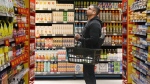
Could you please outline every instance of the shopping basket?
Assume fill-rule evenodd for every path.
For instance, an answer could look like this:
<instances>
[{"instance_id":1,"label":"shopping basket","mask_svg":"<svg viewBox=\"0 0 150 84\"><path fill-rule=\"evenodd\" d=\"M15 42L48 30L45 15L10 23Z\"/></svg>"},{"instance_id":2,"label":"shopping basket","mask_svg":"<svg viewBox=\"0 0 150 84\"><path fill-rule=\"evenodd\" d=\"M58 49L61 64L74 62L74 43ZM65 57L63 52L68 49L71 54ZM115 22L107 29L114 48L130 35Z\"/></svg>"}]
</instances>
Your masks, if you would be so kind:
<instances>
[{"instance_id":1,"label":"shopping basket","mask_svg":"<svg viewBox=\"0 0 150 84\"><path fill-rule=\"evenodd\" d=\"M78 47L67 47L66 49L68 61L69 63L73 63L86 64L90 64L94 65L99 63L101 49L93 49ZM105 36L104 34L101 34L101 37L99 39L99 47L101 47L104 42ZM85 45L85 42L84 43Z\"/></svg>"},{"instance_id":2,"label":"shopping basket","mask_svg":"<svg viewBox=\"0 0 150 84\"><path fill-rule=\"evenodd\" d=\"M99 63L100 55L100 50L102 49L90 49L86 48L72 47L68 47L67 49L66 47L68 61L69 63L73 63L86 64L92 64L93 65Z\"/></svg>"}]
</instances>

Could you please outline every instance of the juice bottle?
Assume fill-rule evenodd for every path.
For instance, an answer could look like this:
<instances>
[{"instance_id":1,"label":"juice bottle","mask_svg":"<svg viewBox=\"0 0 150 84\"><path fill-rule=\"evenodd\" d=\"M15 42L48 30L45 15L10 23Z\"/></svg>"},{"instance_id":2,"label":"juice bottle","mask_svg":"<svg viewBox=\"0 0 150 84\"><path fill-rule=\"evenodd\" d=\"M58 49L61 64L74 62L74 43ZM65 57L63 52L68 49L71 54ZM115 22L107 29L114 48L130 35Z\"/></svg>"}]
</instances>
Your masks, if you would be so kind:
<instances>
[{"instance_id":1,"label":"juice bottle","mask_svg":"<svg viewBox=\"0 0 150 84\"><path fill-rule=\"evenodd\" d=\"M75 20L78 20L79 13L78 10L76 10L75 15Z\"/></svg>"},{"instance_id":2,"label":"juice bottle","mask_svg":"<svg viewBox=\"0 0 150 84\"><path fill-rule=\"evenodd\" d=\"M87 1L86 8L91 4L89 3L91 2Z\"/></svg>"},{"instance_id":3,"label":"juice bottle","mask_svg":"<svg viewBox=\"0 0 150 84\"><path fill-rule=\"evenodd\" d=\"M110 24L110 34L112 34L113 33L112 24L111 22Z\"/></svg>"},{"instance_id":4,"label":"juice bottle","mask_svg":"<svg viewBox=\"0 0 150 84\"><path fill-rule=\"evenodd\" d=\"M119 36L119 40L118 43L121 44L122 42L122 36Z\"/></svg>"},{"instance_id":5,"label":"juice bottle","mask_svg":"<svg viewBox=\"0 0 150 84\"><path fill-rule=\"evenodd\" d=\"M102 10L100 10L100 14L99 15L101 21L102 19Z\"/></svg>"},{"instance_id":6,"label":"juice bottle","mask_svg":"<svg viewBox=\"0 0 150 84\"><path fill-rule=\"evenodd\" d=\"M81 10L79 10L78 16L78 20L81 21L82 19L81 14Z\"/></svg>"},{"instance_id":7,"label":"juice bottle","mask_svg":"<svg viewBox=\"0 0 150 84\"><path fill-rule=\"evenodd\" d=\"M113 34L116 34L116 25L117 24L113 23Z\"/></svg>"},{"instance_id":8,"label":"juice bottle","mask_svg":"<svg viewBox=\"0 0 150 84\"><path fill-rule=\"evenodd\" d=\"M120 22L119 25L119 34L122 34L122 26Z\"/></svg>"},{"instance_id":9,"label":"juice bottle","mask_svg":"<svg viewBox=\"0 0 150 84\"><path fill-rule=\"evenodd\" d=\"M103 49L101 50L100 59L103 59Z\"/></svg>"},{"instance_id":10,"label":"juice bottle","mask_svg":"<svg viewBox=\"0 0 150 84\"><path fill-rule=\"evenodd\" d=\"M112 21L114 21L114 11L112 11Z\"/></svg>"},{"instance_id":11,"label":"juice bottle","mask_svg":"<svg viewBox=\"0 0 150 84\"><path fill-rule=\"evenodd\" d=\"M86 1L84 1L84 8L86 8Z\"/></svg>"},{"instance_id":12,"label":"juice bottle","mask_svg":"<svg viewBox=\"0 0 150 84\"><path fill-rule=\"evenodd\" d=\"M114 37L115 41L115 44L118 44L119 43L119 39L118 36L116 36Z\"/></svg>"},{"instance_id":13,"label":"juice bottle","mask_svg":"<svg viewBox=\"0 0 150 84\"><path fill-rule=\"evenodd\" d=\"M85 21L85 13L83 9L82 12L82 21Z\"/></svg>"},{"instance_id":14,"label":"juice bottle","mask_svg":"<svg viewBox=\"0 0 150 84\"><path fill-rule=\"evenodd\" d=\"M112 39L111 43L112 45L115 44L115 39L113 35L112 37L111 41Z\"/></svg>"},{"instance_id":15,"label":"juice bottle","mask_svg":"<svg viewBox=\"0 0 150 84\"><path fill-rule=\"evenodd\" d=\"M108 44L111 44L112 42L112 37L110 35L108 38Z\"/></svg>"},{"instance_id":16,"label":"juice bottle","mask_svg":"<svg viewBox=\"0 0 150 84\"><path fill-rule=\"evenodd\" d=\"M102 31L104 35L106 35L106 31L107 33L106 28L106 23L104 23L104 25L102 29L104 31Z\"/></svg>"},{"instance_id":17,"label":"juice bottle","mask_svg":"<svg viewBox=\"0 0 150 84\"><path fill-rule=\"evenodd\" d=\"M118 21L121 21L122 16L121 11L118 11Z\"/></svg>"},{"instance_id":18,"label":"juice bottle","mask_svg":"<svg viewBox=\"0 0 150 84\"><path fill-rule=\"evenodd\" d=\"M117 22L116 24L116 34L120 33L119 32L119 27Z\"/></svg>"},{"instance_id":19,"label":"juice bottle","mask_svg":"<svg viewBox=\"0 0 150 84\"><path fill-rule=\"evenodd\" d=\"M83 8L84 6L84 1L81 1L80 4L81 6L79 7Z\"/></svg>"},{"instance_id":20,"label":"juice bottle","mask_svg":"<svg viewBox=\"0 0 150 84\"><path fill-rule=\"evenodd\" d=\"M116 11L116 21L120 20L119 19L119 11Z\"/></svg>"},{"instance_id":21,"label":"juice bottle","mask_svg":"<svg viewBox=\"0 0 150 84\"><path fill-rule=\"evenodd\" d=\"M103 11L103 21L106 21L106 14L105 16L106 12L105 14L106 11Z\"/></svg>"},{"instance_id":22,"label":"juice bottle","mask_svg":"<svg viewBox=\"0 0 150 84\"><path fill-rule=\"evenodd\" d=\"M104 55L104 59L107 59L107 53L105 48Z\"/></svg>"},{"instance_id":23,"label":"juice bottle","mask_svg":"<svg viewBox=\"0 0 150 84\"><path fill-rule=\"evenodd\" d=\"M79 0L78 3L78 8L81 8L81 5Z\"/></svg>"},{"instance_id":24,"label":"juice bottle","mask_svg":"<svg viewBox=\"0 0 150 84\"><path fill-rule=\"evenodd\" d=\"M106 23L106 34L110 34L109 25L109 23Z\"/></svg>"},{"instance_id":25,"label":"juice bottle","mask_svg":"<svg viewBox=\"0 0 150 84\"><path fill-rule=\"evenodd\" d=\"M105 14L105 21L108 21L108 11L106 9Z\"/></svg>"},{"instance_id":26,"label":"juice bottle","mask_svg":"<svg viewBox=\"0 0 150 84\"><path fill-rule=\"evenodd\" d=\"M111 21L111 11L108 11L108 21Z\"/></svg>"},{"instance_id":27,"label":"juice bottle","mask_svg":"<svg viewBox=\"0 0 150 84\"><path fill-rule=\"evenodd\" d=\"M75 8L79 7L77 5L77 1L75 1Z\"/></svg>"},{"instance_id":28,"label":"juice bottle","mask_svg":"<svg viewBox=\"0 0 150 84\"><path fill-rule=\"evenodd\" d=\"M94 2L90 1L90 5L94 4L92 3Z\"/></svg>"}]
</instances>

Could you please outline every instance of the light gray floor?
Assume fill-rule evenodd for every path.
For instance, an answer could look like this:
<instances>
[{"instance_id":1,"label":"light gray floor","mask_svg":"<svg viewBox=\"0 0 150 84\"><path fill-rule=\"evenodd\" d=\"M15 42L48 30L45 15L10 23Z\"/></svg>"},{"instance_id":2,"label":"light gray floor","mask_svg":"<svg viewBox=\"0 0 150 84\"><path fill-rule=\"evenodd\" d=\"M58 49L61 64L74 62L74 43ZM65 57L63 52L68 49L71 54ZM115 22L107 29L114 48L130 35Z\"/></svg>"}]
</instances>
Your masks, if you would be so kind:
<instances>
[{"instance_id":1,"label":"light gray floor","mask_svg":"<svg viewBox=\"0 0 150 84\"><path fill-rule=\"evenodd\" d=\"M44 81L35 81L35 83L33 84L85 84L84 80L48 80ZM122 80L97 80L97 84L122 84Z\"/></svg>"}]
</instances>

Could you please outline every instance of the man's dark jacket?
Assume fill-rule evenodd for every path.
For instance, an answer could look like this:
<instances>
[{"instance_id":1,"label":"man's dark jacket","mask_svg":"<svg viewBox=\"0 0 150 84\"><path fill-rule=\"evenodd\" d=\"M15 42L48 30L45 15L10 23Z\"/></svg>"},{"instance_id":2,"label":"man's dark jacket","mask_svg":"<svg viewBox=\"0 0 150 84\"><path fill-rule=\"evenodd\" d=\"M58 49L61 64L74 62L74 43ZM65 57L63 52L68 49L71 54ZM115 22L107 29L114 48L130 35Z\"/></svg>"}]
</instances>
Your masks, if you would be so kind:
<instances>
[{"instance_id":1,"label":"man's dark jacket","mask_svg":"<svg viewBox=\"0 0 150 84\"><path fill-rule=\"evenodd\" d=\"M81 41L82 45L82 47L86 48L97 49L101 47L99 45L100 41L99 43L99 38L101 35L101 30L102 26L101 28L102 23L101 20L99 20L98 16L97 16L93 18L89 21L87 23L84 28L82 32L82 38L78 40Z\"/></svg>"}]
</instances>

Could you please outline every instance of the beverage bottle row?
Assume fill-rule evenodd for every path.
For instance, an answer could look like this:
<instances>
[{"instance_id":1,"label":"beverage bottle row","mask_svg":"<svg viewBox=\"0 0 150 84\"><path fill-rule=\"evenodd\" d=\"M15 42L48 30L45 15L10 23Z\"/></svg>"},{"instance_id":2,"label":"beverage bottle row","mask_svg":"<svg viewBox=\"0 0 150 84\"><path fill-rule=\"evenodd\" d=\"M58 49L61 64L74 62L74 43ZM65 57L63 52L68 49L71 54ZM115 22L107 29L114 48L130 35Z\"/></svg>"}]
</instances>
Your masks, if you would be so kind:
<instances>
[{"instance_id":1,"label":"beverage bottle row","mask_svg":"<svg viewBox=\"0 0 150 84\"><path fill-rule=\"evenodd\" d=\"M87 21L86 10L76 10L75 13L75 20L78 21Z\"/></svg>"},{"instance_id":2,"label":"beverage bottle row","mask_svg":"<svg viewBox=\"0 0 150 84\"><path fill-rule=\"evenodd\" d=\"M104 44L108 44L117 45L121 45L122 43L122 36L106 36L105 41L104 39Z\"/></svg>"},{"instance_id":3,"label":"beverage bottle row","mask_svg":"<svg viewBox=\"0 0 150 84\"><path fill-rule=\"evenodd\" d=\"M122 4L123 3L117 2L99 2L98 5L100 8L121 8Z\"/></svg>"},{"instance_id":4,"label":"beverage bottle row","mask_svg":"<svg viewBox=\"0 0 150 84\"><path fill-rule=\"evenodd\" d=\"M106 27L106 29L102 29L102 32L105 34L109 34L107 35L112 34L122 34L122 24L120 23L104 23L104 27Z\"/></svg>"},{"instance_id":5,"label":"beverage bottle row","mask_svg":"<svg viewBox=\"0 0 150 84\"><path fill-rule=\"evenodd\" d=\"M106 60L116 60L116 59L121 59L122 58L122 56L119 56L119 53L122 53L117 51L117 49L102 49L100 54L100 59L106 59ZM119 57L118 56L119 56Z\"/></svg>"},{"instance_id":6,"label":"beverage bottle row","mask_svg":"<svg viewBox=\"0 0 150 84\"><path fill-rule=\"evenodd\" d=\"M90 1L75 1L74 4L75 4L75 8L86 8L92 4L98 5L100 8L121 8L122 4L123 3L117 2L104 2Z\"/></svg>"},{"instance_id":7,"label":"beverage bottle row","mask_svg":"<svg viewBox=\"0 0 150 84\"><path fill-rule=\"evenodd\" d=\"M96 4L97 6L98 2L96 1L76 1L74 2L75 8L86 8L92 4Z\"/></svg>"},{"instance_id":8,"label":"beverage bottle row","mask_svg":"<svg viewBox=\"0 0 150 84\"><path fill-rule=\"evenodd\" d=\"M75 23L75 33L81 33L86 24L87 23Z\"/></svg>"},{"instance_id":9,"label":"beverage bottle row","mask_svg":"<svg viewBox=\"0 0 150 84\"><path fill-rule=\"evenodd\" d=\"M38 72L73 72L75 69L75 64L64 62L57 62L43 61L45 62L42 61L40 62L36 62L36 66L35 71Z\"/></svg>"},{"instance_id":10,"label":"beverage bottle row","mask_svg":"<svg viewBox=\"0 0 150 84\"><path fill-rule=\"evenodd\" d=\"M103 21L121 21L121 12L118 10L101 10L99 16L99 18Z\"/></svg>"}]
</instances>

